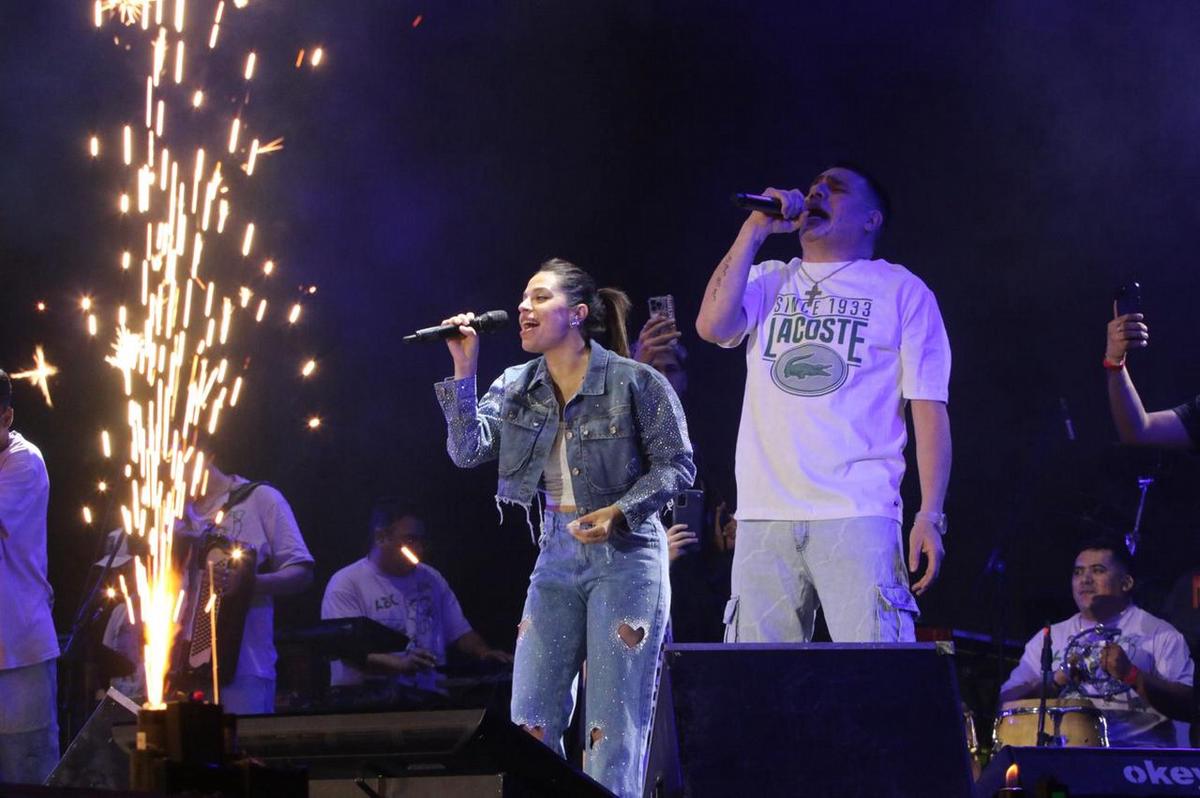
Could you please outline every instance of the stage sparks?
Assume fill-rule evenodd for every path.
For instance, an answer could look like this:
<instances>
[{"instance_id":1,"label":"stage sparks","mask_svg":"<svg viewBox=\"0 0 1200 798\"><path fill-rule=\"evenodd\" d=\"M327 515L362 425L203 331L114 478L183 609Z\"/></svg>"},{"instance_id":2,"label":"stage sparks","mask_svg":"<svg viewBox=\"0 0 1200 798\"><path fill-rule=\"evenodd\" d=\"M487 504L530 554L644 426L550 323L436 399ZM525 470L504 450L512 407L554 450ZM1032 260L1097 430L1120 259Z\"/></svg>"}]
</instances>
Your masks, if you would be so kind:
<instances>
[{"instance_id":1,"label":"stage sparks","mask_svg":"<svg viewBox=\"0 0 1200 798\"><path fill-rule=\"evenodd\" d=\"M116 16L125 26L132 26L149 13L149 9L155 0L97 0L95 18L97 27L101 27L103 23L103 15L107 13Z\"/></svg>"},{"instance_id":2,"label":"stage sparks","mask_svg":"<svg viewBox=\"0 0 1200 798\"><path fill-rule=\"evenodd\" d=\"M44 353L42 346L39 345L35 347L33 368L9 375L13 379L21 379L29 381L34 387L39 388L48 407L53 407L49 386L49 378L58 374L58 368L49 363Z\"/></svg>"},{"instance_id":3,"label":"stage sparks","mask_svg":"<svg viewBox=\"0 0 1200 798\"><path fill-rule=\"evenodd\" d=\"M248 0L95 0L95 27L118 21L133 30L122 32L116 41L144 65L126 120L114 132L122 156L109 166L120 171L116 223L126 238L109 285L95 286L103 304L86 295L78 301L90 336L97 336L101 305L119 308L104 361L121 375L119 387L124 434L101 434L104 457L125 480L111 479L125 533L144 538L147 554L134 557L134 585L120 577L120 591L132 621L142 623L148 708L164 706L171 650L189 594L174 561L175 531L184 520L186 502L203 494L222 413L235 406L249 385L243 372L254 344L242 339L265 315L268 302L246 283L254 276L265 278L276 266L247 269L241 258L270 245L257 230L245 188L262 156L282 150L283 138L262 136L248 111L249 93L228 91L234 77L244 85L273 66L267 50L235 50L218 42L219 29L250 21L237 18ZM12 376L35 381L50 402L46 379L55 373L38 348L35 370ZM105 134L89 137L88 155L98 159ZM309 359L300 378L312 377L317 364ZM233 103L204 101L208 97L240 97ZM92 510L84 507L85 522L92 523ZM294 325L299 309L286 318Z\"/></svg>"}]
</instances>

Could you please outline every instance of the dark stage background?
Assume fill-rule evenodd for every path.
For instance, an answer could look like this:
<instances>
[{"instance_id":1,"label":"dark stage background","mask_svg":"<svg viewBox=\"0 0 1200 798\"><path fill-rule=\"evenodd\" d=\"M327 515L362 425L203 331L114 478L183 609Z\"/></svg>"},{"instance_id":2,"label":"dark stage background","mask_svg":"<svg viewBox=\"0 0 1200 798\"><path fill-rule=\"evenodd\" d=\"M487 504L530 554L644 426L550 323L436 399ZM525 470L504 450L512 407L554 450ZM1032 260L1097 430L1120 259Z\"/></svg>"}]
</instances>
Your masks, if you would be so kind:
<instances>
[{"instance_id":1,"label":"dark stage background","mask_svg":"<svg viewBox=\"0 0 1200 798\"><path fill-rule=\"evenodd\" d=\"M261 93L249 111L287 137L255 190L260 240L281 264L280 286L319 286L299 326L261 337L236 439L219 452L228 469L276 483L289 497L318 563L318 584L304 596L279 603L287 623L314 618L328 575L362 554L371 498L399 492L425 501L436 542L428 560L446 574L476 626L495 644L511 646L534 550L519 510L497 523L494 466L459 472L444 455L444 428L430 385L450 371L444 347L405 348L400 336L458 309L514 308L525 280L544 256L565 256L634 295L639 328L648 296L673 291L686 326L692 389L685 400L693 435L718 483L732 484L732 455L743 380L743 355L699 343L690 326L709 272L731 242L742 217L726 203L730 191L805 185L829 161L845 157L867 164L890 188L897 213L880 254L914 269L938 294L955 353L950 403L955 449L945 573L922 605L925 622L990 631L997 585L985 566L995 551L1008 561L1007 634L1024 639L1046 618L1068 615L1070 548L1088 517L1122 531L1132 522L1138 475L1159 469L1145 517L1144 602L1152 608L1171 579L1200 558L1196 543L1200 474L1191 456L1130 452L1114 447L1100 360L1113 288L1132 276L1142 281L1154 345L1132 361L1147 406L1162 408L1200 391L1193 256L1200 219L1200 8L1193 2L842 2L837 4L673 2L251 2L261 50L286 54L297 40L324 43L328 62L300 87ZM100 362L109 340L88 338L76 302L86 292L104 302L116 289L116 253L127 244L115 217L113 172L87 158L86 137L139 113L143 70L91 27L91 2L26 3L6 15L0 39L0 256L3 267L0 364L13 371L28 367L36 342L60 368L51 411L24 382L17 387L18 428L43 448L52 478L50 559L60 627L68 621L101 532L79 518L102 471L96 431L121 428L117 374ZM484 342L481 381L522 358L514 329ZM316 380L301 384L295 365L310 353L322 361ZM791 257L797 242L776 239L762 256ZM315 411L327 422L313 433L302 422ZM905 495L914 510L916 479L911 469ZM1078 436L1067 440L1064 405Z\"/></svg>"}]
</instances>

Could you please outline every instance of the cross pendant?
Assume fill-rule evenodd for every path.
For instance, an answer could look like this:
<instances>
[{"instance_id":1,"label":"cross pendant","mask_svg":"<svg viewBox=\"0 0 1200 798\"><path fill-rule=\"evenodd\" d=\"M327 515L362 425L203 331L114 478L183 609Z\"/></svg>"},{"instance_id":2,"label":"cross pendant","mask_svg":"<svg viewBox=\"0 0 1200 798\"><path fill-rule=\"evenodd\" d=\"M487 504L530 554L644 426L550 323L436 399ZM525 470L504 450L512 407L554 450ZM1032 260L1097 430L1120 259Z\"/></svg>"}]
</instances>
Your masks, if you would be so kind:
<instances>
[{"instance_id":1,"label":"cross pendant","mask_svg":"<svg viewBox=\"0 0 1200 798\"><path fill-rule=\"evenodd\" d=\"M818 284L814 283L811 289L804 293L810 304L814 302L822 293Z\"/></svg>"}]
</instances>

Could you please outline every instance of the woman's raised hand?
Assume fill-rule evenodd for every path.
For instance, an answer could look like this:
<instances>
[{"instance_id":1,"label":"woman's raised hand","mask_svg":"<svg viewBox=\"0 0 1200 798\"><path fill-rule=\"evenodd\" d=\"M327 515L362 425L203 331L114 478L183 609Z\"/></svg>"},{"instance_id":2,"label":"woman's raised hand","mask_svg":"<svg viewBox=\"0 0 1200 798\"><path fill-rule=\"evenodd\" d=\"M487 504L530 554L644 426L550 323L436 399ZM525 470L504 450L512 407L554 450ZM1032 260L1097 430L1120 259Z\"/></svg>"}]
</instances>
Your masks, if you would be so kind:
<instances>
[{"instance_id":1,"label":"woman's raised hand","mask_svg":"<svg viewBox=\"0 0 1200 798\"><path fill-rule=\"evenodd\" d=\"M454 379L458 380L474 376L477 370L479 347L479 341L477 331L468 325L475 317L474 313L468 312L452 316L443 320L441 324L454 324L458 326L461 333L460 337L447 338L446 343L454 363Z\"/></svg>"}]
</instances>

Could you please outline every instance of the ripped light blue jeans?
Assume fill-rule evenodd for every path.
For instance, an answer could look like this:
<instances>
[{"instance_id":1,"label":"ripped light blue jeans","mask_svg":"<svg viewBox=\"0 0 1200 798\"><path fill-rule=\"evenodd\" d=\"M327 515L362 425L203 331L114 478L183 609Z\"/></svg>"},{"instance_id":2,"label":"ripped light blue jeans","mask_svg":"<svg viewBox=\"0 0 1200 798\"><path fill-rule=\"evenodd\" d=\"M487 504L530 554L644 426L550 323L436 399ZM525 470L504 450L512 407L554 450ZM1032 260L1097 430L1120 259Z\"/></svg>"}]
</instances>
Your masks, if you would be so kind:
<instances>
[{"instance_id":1,"label":"ripped light blue jeans","mask_svg":"<svg viewBox=\"0 0 1200 798\"><path fill-rule=\"evenodd\" d=\"M563 756L563 734L568 727L575 701L575 685L583 660L587 660L584 715L586 772L619 796L640 796L655 693L656 669L669 611L670 591L665 533L655 517L636 530L603 543L582 544L565 529L576 515L548 512L544 516L538 559L531 577L516 646L512 706L513 722L536 732L551 749Z\"/></svg>"}]
</instances>

